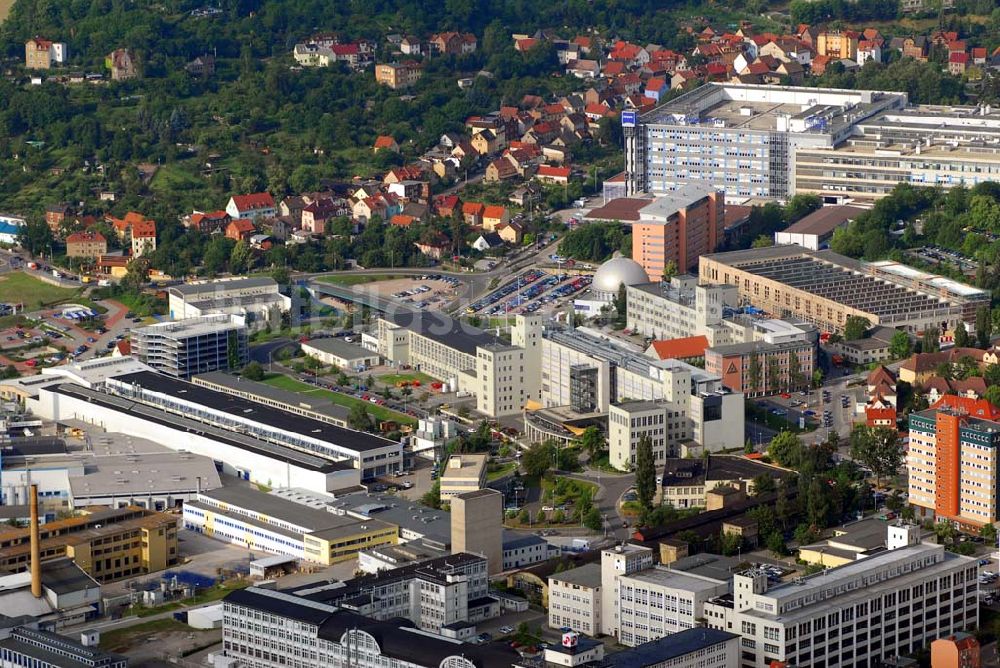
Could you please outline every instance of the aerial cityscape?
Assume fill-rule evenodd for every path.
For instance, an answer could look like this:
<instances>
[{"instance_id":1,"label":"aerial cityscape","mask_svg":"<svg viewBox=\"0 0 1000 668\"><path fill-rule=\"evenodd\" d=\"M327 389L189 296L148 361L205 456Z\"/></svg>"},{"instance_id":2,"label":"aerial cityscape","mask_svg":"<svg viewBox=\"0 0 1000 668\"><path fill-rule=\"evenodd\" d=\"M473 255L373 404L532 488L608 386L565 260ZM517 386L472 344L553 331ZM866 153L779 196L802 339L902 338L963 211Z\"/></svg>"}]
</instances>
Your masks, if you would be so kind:
<instances>
[{"instance_id":1,"label":"aerial cityscape","mask_svg":"<svg viewBox=\"0 0 1000 668\"><path fill-rule=\"evenodd\" d=\"M1000 4L992 0L740 0L727 4L643 0L323 2L300 0L0 0L0 668L1000 668Z\"/></svg>"}]
</instances>

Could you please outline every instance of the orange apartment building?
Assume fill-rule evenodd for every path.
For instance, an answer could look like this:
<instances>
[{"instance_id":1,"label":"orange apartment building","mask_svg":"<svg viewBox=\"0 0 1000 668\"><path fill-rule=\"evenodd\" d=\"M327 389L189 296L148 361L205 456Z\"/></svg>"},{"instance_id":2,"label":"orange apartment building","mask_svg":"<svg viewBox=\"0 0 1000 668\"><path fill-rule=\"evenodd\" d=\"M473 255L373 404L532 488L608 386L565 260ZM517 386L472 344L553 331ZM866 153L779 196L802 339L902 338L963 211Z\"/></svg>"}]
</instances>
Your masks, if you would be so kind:
<instances>
[{"instance_id":1,"label":"orange apartment building","mask_svg":"<svg viewBox=\"0 0 1000 668\"><path fill-rule=\"evenodd\" d=\"M92 231L80 231L69 235L66 239L66 256L71 257L96 258L107 254L107 242L104 236L100 232Z\"/></svg>"},{"instance_id":2,"label":"orange apartment building","mask_svg":"<svg viewBox=\"0 0 1000 668\"><path fill-rule=\"evenodd\" d=\"M852 31L836 31L821 32L817 37L817 54L835 59L847 59L856 61L860 37L859 33Z\"/></svg>"},{"instance_id":3,"label":"orange apartment building","mask_svg":"<svg viewBox=\"0 0 1000 668\"><path fill-rule=\"evenodd\" d=\"M642 266L654 281L661 277L667 264L673 261L679 273L697 269L700 255L714 253L723 239L724 227L724 193L720 191L707 191L697 186L688 186L674 193L656 198L639 210L639 219L632 224L632 258Z\"/></svg>"},{"instance_id":4,"label":"orange apartment building","mask_svg":"<svg viewBox=\"0 0 1000 668\"><path fill-rule=\"evenodd\" d=\"M996 473L998 462L997 452L1000 445L1000 410L985 400L946 394L930 409L910 414L909 419L909 443L907 456L909 501L918 511L921 516L952 520L971 530L997 521L997 496Z\"/></svg>"}]
</instances>

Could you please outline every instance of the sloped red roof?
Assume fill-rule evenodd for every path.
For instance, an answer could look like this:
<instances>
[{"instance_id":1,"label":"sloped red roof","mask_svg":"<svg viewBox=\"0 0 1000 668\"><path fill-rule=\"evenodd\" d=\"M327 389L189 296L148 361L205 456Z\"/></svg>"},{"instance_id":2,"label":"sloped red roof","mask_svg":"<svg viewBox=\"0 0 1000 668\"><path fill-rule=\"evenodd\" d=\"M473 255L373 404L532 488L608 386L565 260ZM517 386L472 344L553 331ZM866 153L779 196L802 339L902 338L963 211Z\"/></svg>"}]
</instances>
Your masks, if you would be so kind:
<instances>
[{"instance_id":1,"label":"sloped red roof","mask_svg":"<svg viewBox=\"0 0 1000 668\"><path fill-rule=\"evenodd\" d=\"M467 202L463 204L462 209L463 214L468 215L482 215L486 207L482 203L476 202Z\"/></svg>"},{"instance_id":2,"label":"sloped red roof","mask_svg":"<svg viewBox=\"0 0 1000 668\"><path fill-rule=\"evenodd\" d=\"M503 216L507 209L503 206L497 205L489 205L491 206L486 206L483 215L484 218L495 219L499 219Z\"/></svg>"},{"instance_id":3,"label":"sloped red roof","mask_svg":"<svg viewBox=\"0 0 1000 668\"><path fill-rule=\"evenodd\" d=\"M235 230L241 233L252 232L254 229L253 221L245 218L239 218L231 221L227 227L231 227Z\"/></svg>"},{"instance_id":4,"label":"sloped red roof","mask_svg":"<svg viewBox=\"0 0 1000 668\"><path fill-rule=\"evenodd\" d=\"M106 242L105 237L100 232L87 230L85 231L74 232L66 237L66 243L73 243Z\"/></svg>"},{"instance_id":5,"label":"sloped red roof","mask_svg":"<svg viewBox=\"0 0 1000 668\"><path fill-rule=\"evenodd\" d=\"M235 195L231 197L240 211L244 211L271 208L275 206L274 200L271 194L266 192L243 195Z\"/></svg>"},{"instance_id":6,"label":"sloped red roof","mask_svg":"<svg viewBox=\"0 0 1000 668\"><path fill-rule=\"evenodd\" d=\"M393 137L384 135L382 135L377 137L374 144L374 148L390 148L396 145L396 143Z\"/></svg>"},{"instance_id":7,"label":"sloped red roof","mask_svg":"<svg viewBox=\"0 0 1000 668\"><path fill-rule=\"evenodd\" d=\"M971 417L975 417L992 420L1000 419L1000 409L994 406L984 399L972 399L965 397L956 395L946 394L935 403L932 408L940 410L940 409L949 408L958 412L965 413Z\"/></svg>"},{"instance_id":8,"label":"sloped red roof","mask_svg":"<svg viewBox=\"0 0 1000 668\"><path fill-rule=\"evenodd\" d=\"M705 335L694 336L668 340L654 340L651 345L658 359L684 359L704 356L704 352L709 346L709 341Z\"/></svg>"},{"instance_id":9,"label":"sloped red roof","mask_svg":"<svg viewBox=\"0 0 1000 668\"><path fill-rule=\"evenodd\" d=\"M413 216L401 214L397 214L392 216L390 220L390 224L403 227L407 227L414 223L416 219Z\"/></svg>"},{"instance_id":10,"label":"sloped red roof","mask_svg":"<svg viewBox=\"0 0 1000 668\"><path fill-rule=\"evenodd\" d=\"M537 175L556 178L568 178L571 172L570 167L558 167L547 165L540 165L537 171Z\"/></svg>"}]
</instances>

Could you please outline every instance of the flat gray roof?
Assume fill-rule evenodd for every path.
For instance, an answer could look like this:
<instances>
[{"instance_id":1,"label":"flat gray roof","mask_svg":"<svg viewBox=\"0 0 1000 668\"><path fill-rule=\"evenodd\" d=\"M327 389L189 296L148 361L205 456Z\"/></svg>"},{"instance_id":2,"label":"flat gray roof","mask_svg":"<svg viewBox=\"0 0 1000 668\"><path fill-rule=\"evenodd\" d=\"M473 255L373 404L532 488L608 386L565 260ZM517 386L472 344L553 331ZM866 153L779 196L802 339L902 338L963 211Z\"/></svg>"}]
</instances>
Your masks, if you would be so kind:
<instances>
[{"instance_id":1,"label":"flat gray roof","mask_svg":"<svg viewBox=\"0 0 1000 668\"><path fill-rule=\"evenodd\" d=\"M786 229L778 232L820 235L831 233L838 227L858 217L865 210L857 207L841 205L823 207L804 217Z\"/></svg>"},{"instance_id":2,"label":"flat gray roof","mask_svg":"<svg viewBox=\"0 0 1000 668\"><path fill-rule=\"evenodd\" d=\"M214 371L193 376L190 381L197 385L208 387L216 386L224 392L228 390L248 394L258 398L263 398L296 409L304 409L326 416L341 425L346 425L349 412L348 408L331 402L323 398L295 392L220 371Z\"/></svg>"},{"instance_id":3,"label":"flat gray roof","mask_svg":"<svg viewBox=\"0 0 1000 668\"><path fill-rule=\"evenodd\" d=\"M601 575L601 565L597 563L590 563L579 567L550 575L549 579L592 588L600 587L602 582Z\"/></svg>"},{"instance_id":4,"label":"flat gray roof","mask_svg":"<svg viewBox=\"0 0 1000 668\"><path fill-rule=\"evenodd\" d=\"M200 283L189 283L171 287L170 291L185 297L207 297L216 295L221 296L228 291L255 288L273 287L276 293L278 288L277 283L272 277L250 277L244 278L211 281Z\"/></svg>"},{"instance_id":5,"label":"flat gray roof","mask_svg":"<svg viewBox=\"0 0 1000 668\"><path fill-rule=\"evenodd\" d=\"M348 518L329 512L312 508L268 493L261 492L244 485L233 485L203 492L202 496L236 507L251 510L299 526L307 528L310 532L358 522L357 518Z\"/></svg>"},{"instance_id":6,"label":"flat gray roof","mask_svg":"<svg viewBox=\"0 0 1000 668\"><path fill-rule=\"evenodd\" d=\"M145 494L156 494L189 492L198 488L200 478L201 489L207 490L222 486L214 463L210 458L186 452L170 452L155 454L137 454L91 457L83 460L85 475L68 478L73 498L99 496L141 496Z\"/></svg>"},{"instance_id":7,"label":"flat gray roof","mask_svg":"<svg viewBox=\"0 0 1000 668\"><path fill-rule=\"evenodd\" d=\"M312 339L301 344L303 348L310 347L325 353L329 353L341 358L349 360L353 360L373 357L379 355L352 343L349 343L340 338L334 337L324 338Z\"/></svg>"}]
</instances>

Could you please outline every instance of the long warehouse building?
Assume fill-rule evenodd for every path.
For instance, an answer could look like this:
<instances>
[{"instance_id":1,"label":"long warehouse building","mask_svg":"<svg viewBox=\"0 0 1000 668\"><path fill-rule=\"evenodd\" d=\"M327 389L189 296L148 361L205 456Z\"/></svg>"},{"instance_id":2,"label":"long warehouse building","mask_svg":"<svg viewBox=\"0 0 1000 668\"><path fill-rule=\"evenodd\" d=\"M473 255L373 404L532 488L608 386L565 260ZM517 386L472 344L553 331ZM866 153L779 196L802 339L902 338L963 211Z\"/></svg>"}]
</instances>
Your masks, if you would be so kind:
<instances>
[{"instance_id":1,"label":"long warehouse building","mask_svg":"<svg viewBox=\"0 0 1000 668\"><path fill-rule=\"evenodd\" d=\"M790 245L730 252L703 256L700 263L700 280L707 284L725 284L738 286L740 304L751 304L778 318L801 319L829 332L843 332L849 316L861 316L872 325L882 325L917 333L936 326L942 332L953 330L958 323L974 321L977 308L990 303L990 293L953 280L920 271L892 261L865 263L828 251L810 251L798 246Z\"/></svg>"},{"instance_id":2,"label":"long warehouse building","mask_svg":"<svg viewBox=\"0 0 1000 668\"><path fill-rule=\"evenodd\" d=\"M402 466L402 444L368 433L348 429L328 421L254 401L156 373L133 361L123 362L96 361L67 367L65 373L50 375L46 382L19 389L26 407L39 417L65 423L77 421L148 439L176 450L182 450L212 458L225 472L268 486L300 487L324 493L357 485L362 480L398 471Z\"/></svg>"}]
</instances>

